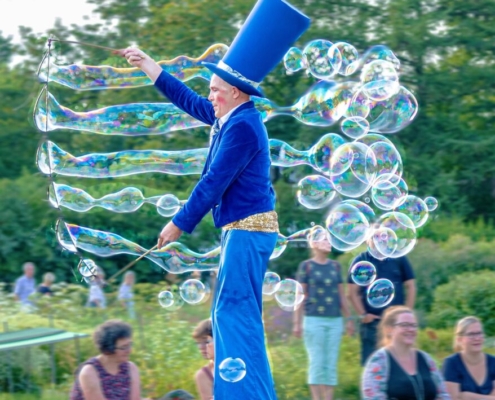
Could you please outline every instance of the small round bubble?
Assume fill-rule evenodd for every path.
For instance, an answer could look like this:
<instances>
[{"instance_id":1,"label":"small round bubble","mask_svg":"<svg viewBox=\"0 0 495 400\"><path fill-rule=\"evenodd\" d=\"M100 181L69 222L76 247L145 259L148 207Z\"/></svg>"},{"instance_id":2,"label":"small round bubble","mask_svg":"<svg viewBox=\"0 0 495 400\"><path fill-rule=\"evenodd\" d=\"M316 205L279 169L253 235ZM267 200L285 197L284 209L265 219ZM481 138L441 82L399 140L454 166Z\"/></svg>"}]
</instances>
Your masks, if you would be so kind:
<instances>
[{"instance_id":1,"label":"small round bubble","mask_svg":"<svg viewBox=\"0 0 495 400\"><path fill-rule=\"evenodd\" d=\"M362 70L361 77L361 81L363 85L363 91L370 99L378 101L386 100L398 92L400 88L398 74L392 63L382 60L375 60L365 65Z\"/></svg>"},{"instance_id":2,"label":"small round bubble","mask_svg":"<svg viewBox=\"0 0 495 400\"><path fill-rule=\"evenodd\" d=\"M349 273L353 282L360 286L367 286L371 284L375 280L376 276L376 270L375 266L371 263L366 261L360 261L353 264L350 269Z\"/></svg>"},{"instance_id":3,"label":"small round bubble","mask_svg":"<svg viewBox=\"0 0 495 400\"><path fill-rule=\"evenodd\" d=\"M343 42L338 42L333 44L329 50L328 55L330 59L332 64L337 71L341 75L346 76L350 75L355 72L358 66L358 58L359 54L355 47L349 43ZM333 61L336 57L337 52L339 56L336 58L341 63L337 64Z\"/></svg>"},{"instance_id":4,"label":"small round bubble","mask_svg":"<svg viewBox=\"0 0 495 400\"><path fill-rule=\"evenodd\" d=\"M429 212L436 210L436 209L438 206L438 201L436 198L432 197L426 197L424 200L425 203L427 207Z\"/></svg>"},{"instance_id":5,"label":"small round bubble","mask_svg":"<svg viewBox=\"0 0 495 400\"><path fill-rule=\"evenodd\" d=\"M281 280L280 276L276 273L271 271L265 273L262 289L262 293L265 295L272 295L279 289Z\"/></svg>"},{"instance_id":6,"label":"small round bubble","mask_svg":"<svg viewBox=\"0 0 495 400\"><path fill-rule=\"evenodd\" d=\"M377 308L381 308L386 306L391 303L395 295L395 289L393 284L390 280L386 279L377 279L369 285L366 295L367 301L372 307Z\"/></svg>"},{"instance_id":7,"label":"small round bubble","mask_svg":"<svg viewBox=\"0 0 495 400\"><path fill-rule=\"evenodd\" d=\"M275 294L275 298L281 306L292 307L297 306L303 302L304 298L304 291L300 283L292 279L285 279L280 282L279 288Z\"/></svg>"},{"instance_id":8,"label":"small round bubble","mask_svg":"<svg viewBox=\"0 0 495 400\"><path fill-rule=\"evenodd\" d=\"M305 63L305 59L303 54L301 50L295 47L291 47L285 55L283 61L286 69L288 73L293 73L298 71L306 67Z\"/></svg>"},{"instance_id":9,"label":"small round bubble","mask_svg":"<svg viewBox=\"0 0 495 400\"><path fill-rule=\"evenodd\" d=\"M171 194L168 194L163 196L158 200L156 204L157 210L159 214L165 217L169 217L173 216L180 210L181 206L181 202L176 196Z\"/></svg>"},{"instance_id":10,"label":"small round bubble","mask_svg":"<svg viewBox=\"0 0 495 400\"><path fill-rule=\"evenodd\" d=\"M219 367L219 374L222 379L228 382L234 383L240 381L245 377L246 373L246 364L242 359L238 358L229 358L231 357L225 359L220 363Z\"/></svg>"},{"instance_id":11,"label":"small round bubble","mask_svg":"<svg viewBox=\"0 0 495 400\"><path fill-rule=\"evenodd\" d=\"M90 259L81 259L79 263L77 268L80 274L84 277L92 277L96 275L98 270L98 267L94 261Z\"/></svg>"},{"instance_id":12,"label":"small round bubble","mask_svg":"<svg viewBox=\"0 0 495 400\"><path fill-rule=\"evenodd\" d=\"M207 291L205 286L200 280L194 279L188 279L182 283L179 290L181 298L188 304L196 304L201 302L205 296Z\"/></svg>"},{"instance_id":13,"label":"small round bubble","mask_svg":"<svg viewBox=\"0 0 495 400\"><path fill-rule=\"evenodd\" d=\"M166 308L171 307L174 303L174 294L169 291L163 291L158 294L158 301L161 307Z\"/></svg>"},{"instance_id":14,"label":"small round bubble","mask_svg":"<svg viewBox=\"0 0 495 400\"><path fill-rule=\"evenodd\" d=\"M308 65L308 71L315 77L319 79L323 79L328 78L335 72L328 56L328 52L332 45L330 41L319 39L312 41L308 43L306 47L304 48L303 53L306 58Z\"/></svg>"},{"instance_id":15,"label":"small round bubble","mask_svg":"<svg viewBox=\"0 0 495 400\"><path fill-rule=\"evenodd\" d=\"M384 227L380 227L374 231L371 239L373 244L374 249L378 252L384 257L392 257L397 248L398 243L398 239L396 233L392 229Z\"/></svg>"}]
</instances>

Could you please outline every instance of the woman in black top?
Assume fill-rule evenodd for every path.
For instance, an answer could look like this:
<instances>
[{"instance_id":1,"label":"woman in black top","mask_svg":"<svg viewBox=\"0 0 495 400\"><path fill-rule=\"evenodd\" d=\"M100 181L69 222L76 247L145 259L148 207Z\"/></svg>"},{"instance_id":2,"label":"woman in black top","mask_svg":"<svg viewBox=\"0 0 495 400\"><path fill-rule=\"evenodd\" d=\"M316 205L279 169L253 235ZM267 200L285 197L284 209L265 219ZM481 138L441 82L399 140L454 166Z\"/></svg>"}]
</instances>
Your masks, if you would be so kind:
<instances>
[{"instance_id":1,"label":"woman in black top","mask_svg":"<svg viewBox=\"0 0 495 400\"><path fill-rule=\"evenodd\" d=\"M495 357L483 352L484 338L484 334L482 324L480 320L473 316L469 316L458 321L455 332L454 345L454 350L459 351L444 360L443 371L445 377L447 389L453 400L495 400Z\"/></svg>"},{"instance_id":2,"label":"woman in black top","mask_svg":"<svg viewBox=\"0 0 495 400\"><path fill-rule=\"evenodd\" d=\"M41 294L42 295L46 295L50 296L54 293L51 289L51 285L52 285L55 279L55 275L53 273L49 272L43 275L43 281L38 287L37 292Z\"/></svg>"},{"instance_id":3,"label":"woman in black top","mask_svg":"<svg viewBox=\"0 0 495 400\"><path fill-rule=\"evenodd\" d=\"M447 392L443 379L431 357L425 352L416 349L416 341L418 324L416 317L410 308L403 306L394 306L387 309L382 316L379 329L382 340L382 347L370 356L364 369L362 383L362 399L367 400L444 400L452 399Z\"/></svg>"}]
</instances>

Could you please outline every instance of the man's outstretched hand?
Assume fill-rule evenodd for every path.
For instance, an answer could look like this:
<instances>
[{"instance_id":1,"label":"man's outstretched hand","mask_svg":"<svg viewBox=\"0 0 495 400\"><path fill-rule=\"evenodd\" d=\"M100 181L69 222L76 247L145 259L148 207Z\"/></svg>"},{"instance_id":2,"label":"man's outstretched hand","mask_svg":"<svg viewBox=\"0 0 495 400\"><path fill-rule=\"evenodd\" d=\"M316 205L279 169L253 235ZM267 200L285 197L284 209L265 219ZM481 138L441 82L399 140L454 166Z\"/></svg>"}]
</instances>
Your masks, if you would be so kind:
<instances>
[{"instance_id":1,"label":"man's outstretched hand","mask_svg":"<svg viewBox=\"0 0 495 400\"><path fill-rule=\"evenodd\" d=\"M175 225L171 220L162 230L159 236L158 241L158 247L159 249L166 245L167 244L175 241L181 236L182 232L182 230Z\"/></svg>"}]
</instances>

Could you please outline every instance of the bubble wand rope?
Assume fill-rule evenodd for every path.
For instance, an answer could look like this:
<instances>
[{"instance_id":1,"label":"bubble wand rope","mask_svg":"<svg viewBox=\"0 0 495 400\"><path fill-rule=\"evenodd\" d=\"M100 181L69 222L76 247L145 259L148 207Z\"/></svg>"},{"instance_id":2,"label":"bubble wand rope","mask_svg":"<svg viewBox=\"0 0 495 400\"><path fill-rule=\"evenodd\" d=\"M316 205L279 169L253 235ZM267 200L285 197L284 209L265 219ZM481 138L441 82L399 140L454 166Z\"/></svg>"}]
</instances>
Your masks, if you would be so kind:
<instances>
[{"instance_id":1,"label":"bubble wand rope","mask_svg":"<svg viewBox=\"0 0 495 400\"><path fill-rule=\"evenodd\" d=\"M120 49L116 49L104 46L94 44L90 43L77 41L67 40L62 40L51 38L50 37L49 42L57 42L64 43L77 44L101 49L111 51L111 52L119 54L122 50Z\"/></svg>"},{"instance_id":2,"label":"bubble wand rope","mask_svg":"<svg viewBox=\"0 0 495 400\"><path fill-rule=\"evenodd\" d=\"M136 259L128 264L112 276L107 280L107 283L111 283L117 277L124 272L133 266L139 261L143 258L150 254L152 251L158 248L158 245L156 245L144 253Z\"/></svg>"}]
</instances>

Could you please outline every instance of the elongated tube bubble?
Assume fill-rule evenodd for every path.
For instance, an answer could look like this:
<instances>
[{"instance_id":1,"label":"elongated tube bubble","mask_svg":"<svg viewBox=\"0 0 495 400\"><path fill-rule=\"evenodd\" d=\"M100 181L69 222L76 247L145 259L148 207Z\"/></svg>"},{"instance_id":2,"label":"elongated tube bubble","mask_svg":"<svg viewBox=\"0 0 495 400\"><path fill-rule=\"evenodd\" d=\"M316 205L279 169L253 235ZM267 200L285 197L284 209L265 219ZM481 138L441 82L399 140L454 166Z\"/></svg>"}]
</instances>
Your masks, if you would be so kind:
<instances>
[{"instance_id":1,"label":"elongated tube bubble","mask_svg":"<svg viewBox=\"0 0 495 400\"><path fill-rule=\"evenodd\" d=\"M93 178L111 178L144 173L157 172L178 175L200 174L202 170L209 149L201 149L178 151L138 150L131 150L109 153L94 153L77 157L63 150L51 141L46 141L39 147L37 157L37 165L41 172L48 175L54 173L60 175Z\"/></svg>"},{"instance_id":2,"label":"elongated tube bubble","mask_svg":"<svg viewBox=\"0 0 495 400\"><path fill-rule=\"evenodd\" d=\"M75 252L80 249L102 257L109 257L121 254L130 254L136 256L142 256L148 250L141 246L116 234L80 226L59 220L56 229L58 243L68 251ZM173 242L158 250L152 251L144 257L171 273L182 273L195 270L204 271L217 269L220 258L220 246L206 253L198 253L191 250L179 242ZM279 233L276 246L271 258L276 258L280 256L290 242L307 240L307 234L314 228L308 228L297 232L287 237Z\"/></svg>"},{"instance_id":3,"label":"elongated tube bubble","mask_svg":"<svg viewBox=\"0 0 495 400\"><path fill-rule=\"evenodd\" d=\"M178 175L201 174L208 152L208 148L177 151L145 150L132 150L110 153L94 153L76 157L62 149L51 141L46 141L39 147L37 157L37 165L41 172L48 175L53 173L64 176L73 176L91 178L104 178L115 177L154 172ZM331 155L344 141L338 134L326 134L309 151L297 151L284 142L277 140L270 140L272 164L276 166L294 166L304 164L310 165L320 172L327 172Z\"/></svg>"},{"instance_id":4,"label":"elongated tube bubble","mask_svg":"<svg viewBox=\"0 0 495 400\"><path fill-rule=\"evenodd\" d=\"M48 58L45 57L39 67L38 72L39 80L43 82L54 82L76 90L96 90L139 87L154 84L140 68L119 68L108 66L99 66L79 65L75 64L66 66L59 66L51 62L48 67ZM211 78L212 72L201 64L207 62L216 64L221 60L228 50L227 46L223 44L214 44L207 49L199 58L192 58L185 56L180 56L170 60L166 60L158 62L162 69L179 79L185 81L198 77L207 80Z\"/></svg>"},{"instance_id":5,"label":"elongated tube bubble","mask_svg":"<svg viewBox=\"0 0 495 400\"><path fill-rule=\"evenodd\" d=\"M169 194L154 196L146 198L140 190L134 187L127 187L115 193L108 194L100 198L96 199L82 189L63 184L58 184L54 182L49 186L49 200L52 205L57 208L62 207L78 212L86 212L95 207L100 207L113 212L120 213L129 213L134 212L147 203L155 205L159 214L163 216L170 217L176 214L180 209L184 201L180 201L176 196Z\"/></svg>"},{"instance_id":6,"label":"elongated tube bubble","mask_svg":"<svg viewBox=\"0 0 495 400\"><path fill-rule=\"evenodd\" d=\"M53 95L43 88L36 102L34 113L34 121L41 132L59 129L66 129L108 135L135 136L150 135L160 135L170 132L203 126L204 123L188 115L171 103L136 103L111 106L87 112L76 112L59 104Z\"/></svg>"}]
</instances>

